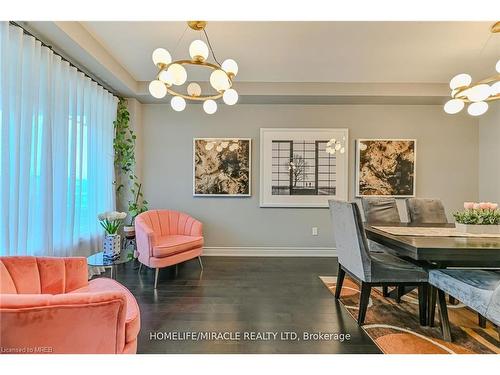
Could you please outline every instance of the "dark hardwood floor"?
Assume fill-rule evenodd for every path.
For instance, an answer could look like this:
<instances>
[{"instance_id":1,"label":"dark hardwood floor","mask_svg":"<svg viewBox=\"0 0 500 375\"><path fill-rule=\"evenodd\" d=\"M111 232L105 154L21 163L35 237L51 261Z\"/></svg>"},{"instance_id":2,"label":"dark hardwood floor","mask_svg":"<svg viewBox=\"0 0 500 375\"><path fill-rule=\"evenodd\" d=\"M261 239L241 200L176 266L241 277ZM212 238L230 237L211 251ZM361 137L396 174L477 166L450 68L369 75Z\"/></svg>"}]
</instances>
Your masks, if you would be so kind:
<instances>
[{"instance_id":1,"label":"dark hardwood floor","mask_svg":"<svg viewBox=\"0 0 500 375\"><path fill-rule=\"evenodd\" d=\"M118 267L117 280L127 286L136 297L141 309L141 330L138 341L138 353L337 353L381 353L377 347L324 286L318 276L334 276L338 267L335 258L203 257L204 270L201 274L197 259L179 265L177 275L174 267L163 269L160 273L157 290L153 289L154 271L143 267L140 277L137 272L137 263L131 262ZM259 341L198 341L150 340L150 333L183 332L187 331L243 332L248 331L296 332L301 339L303 332L349 333L351 337L349 341L289 341L285 340Z\"/></svg>"}]
</instances>

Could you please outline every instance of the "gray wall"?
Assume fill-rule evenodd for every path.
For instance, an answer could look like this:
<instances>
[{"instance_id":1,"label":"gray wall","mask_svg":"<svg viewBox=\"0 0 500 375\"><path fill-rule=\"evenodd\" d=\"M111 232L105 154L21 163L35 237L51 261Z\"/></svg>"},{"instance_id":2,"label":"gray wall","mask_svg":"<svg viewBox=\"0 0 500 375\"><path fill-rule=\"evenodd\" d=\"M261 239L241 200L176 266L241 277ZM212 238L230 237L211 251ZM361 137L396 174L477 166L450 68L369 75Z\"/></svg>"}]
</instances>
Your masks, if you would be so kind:
<instances>
[{"instance_id":1,"label":"gray wall","mask_svg":"<svg viewBox=\"0 0 500 375\"><path fill-rule=\"evenodd\" d=\"M496 105L492 103L487 113L480 118L479 123L479 140L480 144L479 153L479 199L485 201L500 202L500 113L500 106Z\"/></svg>"},{"instance_id":2,"label":"gray wall","mask_svg":"<svg viewBox=\"0 0 500 375\"><path fill-rule=\"evenodd\" d=\"M206 115L200 105L188 105L184 112L176 113L167 105L149 104L143 106L143 160L142 173L145 186L145 194L152 208L167 208L185 211L203 221L206 245L212 247L269 247L333 247L334 243L329 226L330 221L327 209L259 208L259 128L264 127L347 127L350 132L349 190L352 199L354 195L354 140L358 138L414 138L418 139L417 162L417 195L421 197L437 197L442 199L449 213L461 207L464 200L478 200L478 131L477 120L466 115L451 116L444 113L441 106L371 105L237 105L233 107L221 106L215 115ZM252 137L252 198L192 198L192 137ZM314 225L319 228L319 236L311 236L311 229Z\"/></svg>"}]
</instances>

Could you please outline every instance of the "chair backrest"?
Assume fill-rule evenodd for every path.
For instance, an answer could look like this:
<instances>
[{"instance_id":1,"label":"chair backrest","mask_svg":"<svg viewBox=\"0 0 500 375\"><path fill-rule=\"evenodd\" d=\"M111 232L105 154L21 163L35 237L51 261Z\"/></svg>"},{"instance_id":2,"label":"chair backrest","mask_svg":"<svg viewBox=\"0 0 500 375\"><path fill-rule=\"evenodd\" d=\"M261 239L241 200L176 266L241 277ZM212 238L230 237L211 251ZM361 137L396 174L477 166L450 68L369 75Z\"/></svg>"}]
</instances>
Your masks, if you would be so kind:
<instances>
[{"instance_id":1,"label":"chair backrest","mask_svg":"<svg viewBox=\"0 0 500 375\"><path fill-rule=\"evenodd\" d=\"M0 257L0 294L63 294L87 285L88 281L87 260L82 257L69 257L65 258L53 257L13 256Z\"/></svg>"},{"instance_id":2,"label":"chair backrest","mask_svg":"<svg viewBox=\"0 0 500 375\"><path fill-rule=\"evenodd\" d=\"M200 222L185 213L172 210L150 210L140 214L136 219L144 220L148 226L150 226L154 233L161 236L176 235L187 235L192 234L201 235L197 233L201 230L201 226Z\"/></svg>"},{"instance_id":3,"label":"chair backrest","mask_svg":"<svg viewBox=\"0 0 500 375\"><path fill-rule=\"evenodd\" d=\"M438 199L414 198L406 198L406 204L408 215L408 219L410 223L419 224L444 224L448 223L443 203Z\"/></svg>"},{"instance_id":4,"label":"chair backrest","mask_svg":"<svg viewBox=\"0 0 500 375\"><path fill-rule=\"evenodd\" d=\"M339 263L349 272L363 281L369 280L371 273L371 259L360 212L357 204L353 202L346 202L334 200L330 200L329 204L332 223Z\"/></svg>"},{"instance_id":5,"label":"chair backrest","mask_svg":"<svg viewBox=\"0 0 500 375\"><path fill-rule=\"evenodd\" d=\"M400 222L400 217L395 198L389 197L363 197L361 200L365 218L365 222L376 223L396 223Z\"/></svg>"}]
</instances>

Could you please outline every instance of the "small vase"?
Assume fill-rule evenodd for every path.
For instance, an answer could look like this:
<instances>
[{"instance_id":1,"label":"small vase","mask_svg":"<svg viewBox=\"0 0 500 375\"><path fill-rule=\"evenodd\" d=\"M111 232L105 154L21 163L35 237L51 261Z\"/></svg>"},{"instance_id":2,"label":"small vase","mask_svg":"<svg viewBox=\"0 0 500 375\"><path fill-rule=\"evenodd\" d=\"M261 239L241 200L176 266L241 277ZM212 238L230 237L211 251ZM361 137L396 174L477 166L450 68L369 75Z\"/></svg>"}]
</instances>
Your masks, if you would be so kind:
<instances>
[{"instance_id":1,"label":"small vase","mask_svg":"<svg viewBox=\"0 0 500 375\"><path fill-rule=\"evenodd\" d=\"M126 238L135 238L135 228L132 224L132 226L124 226L123 229L125 237Z\"/></svg>"},{"instance_id":2,"label":"small vase","mask_svg":"<svg viewBox=\"0 0 500 375\"><path fill-rule=\"evenodd\" d=\"M104 258L108 260L115 260L120 257L121 247L121 236L118 234L106 234L104 239L103 246Z\"/></svg>"}]
</instances>

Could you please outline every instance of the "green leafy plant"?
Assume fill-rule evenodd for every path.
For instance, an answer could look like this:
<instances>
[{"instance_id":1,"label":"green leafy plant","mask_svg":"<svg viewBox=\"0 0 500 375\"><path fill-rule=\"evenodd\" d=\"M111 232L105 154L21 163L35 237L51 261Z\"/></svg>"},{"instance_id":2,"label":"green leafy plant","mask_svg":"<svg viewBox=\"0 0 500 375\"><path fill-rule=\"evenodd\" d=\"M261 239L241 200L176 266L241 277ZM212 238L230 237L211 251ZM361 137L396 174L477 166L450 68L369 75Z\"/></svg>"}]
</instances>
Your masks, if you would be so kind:
<instances>
[{"instance_id":1,"label":"green leafy plant","mask_svg":"<svg viewBox=\"0 0 500 375\"><path fill-rule=\"evenodd\" d=\"M497 209L498 205L494 203L487 203L483 202L479 203L470 202L466 202L464 205L465 210L456 212L453 215L457 223L463 224L478 225L500 225L500 210Z\"/></svg>"},{"instance_id":2,"label":"green leafy plant","mask_svg":"<svg viewBox=\"0 0 500 375\"><path fill-rule=\"evenodd\" d=\"M105 230L106 234L112 235L117 233L123 221L127 215L125 212L118 212L114 211L112 212L105 212L98 215L98 219L100 224Z\"/></svg>"},{"instance_id":3,"label":"green leafy plant","mask_svg":"<svg viewBox=\"0 0 500 375\"><path fill-rule=\"evenodd\" d=\"M131 219L131 226L136 216L140 213L148 210L147 206L148 202L144 199L142 191L142 185L134 171L134 167L136 162L135 157L135 149L136 135L130 126L130 115L127 107L127 103L124 98L120 98L118 103L116 120L113 122L115 134L114 143L114 162L117 178L115 182L117 195L124 193L127 188L135 199L128 201L128 209Z\"/></svg>"},{"instance_id":4,"label":"green leafy plant","mask_svg":"<svg viewBox=\"0 0 500 375\"><path fill-rule=\"evenodd\" d=\"M140 201L138 200L142 198L142 191L141 193L142 185L143 184L138 184L137 189L137 190L133 189L133 193L135 193L135 197L134 201L129 201L128 208L129 213L131 217L131 224L133 224L135 220L135 219L139 214L148 210L147 205L146 207L147 201L143 200L142 199L142 204L138 202Z\"/></svg>"}]
</instances>

